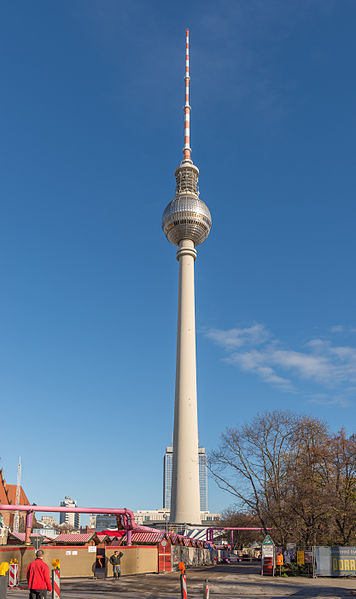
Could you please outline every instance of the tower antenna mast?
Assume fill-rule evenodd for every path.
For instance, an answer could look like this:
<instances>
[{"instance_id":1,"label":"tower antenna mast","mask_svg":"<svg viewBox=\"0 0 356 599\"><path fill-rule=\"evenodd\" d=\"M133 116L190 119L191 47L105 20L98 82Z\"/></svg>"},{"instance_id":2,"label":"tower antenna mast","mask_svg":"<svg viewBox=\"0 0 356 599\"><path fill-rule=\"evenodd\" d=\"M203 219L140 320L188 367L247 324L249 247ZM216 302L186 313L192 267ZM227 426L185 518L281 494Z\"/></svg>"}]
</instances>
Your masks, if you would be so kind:
<instances>
[{"instance_id":1,"label":"tower antenna mast","mask_svg":"<svg viewBox=\"0 0 356 599\"><path fill-rule=\"evenodd\" d=\"M184 146L183 151L184 161L187 160L191 161L190 133L190 117L191 107L189 102L190 86L189 59L189 31L187 28L186 33L186 55L185 78L185 95L184 118Z\"/></svg>"},{"instance_id":2,"label":"tower antenna mast","mask_svg":"<svg viewBox=\"0 0 356 599\"><path fill-rule=\"evenodd\" d=\"M19 505L20 498L21 482L22 466L21 461L21 457L20 455L17 470L17 484L16 488L15 505ZM14 517L14 532L19 532L19 513L20 512L16 511Z\"/></svg>"}]
</instances>

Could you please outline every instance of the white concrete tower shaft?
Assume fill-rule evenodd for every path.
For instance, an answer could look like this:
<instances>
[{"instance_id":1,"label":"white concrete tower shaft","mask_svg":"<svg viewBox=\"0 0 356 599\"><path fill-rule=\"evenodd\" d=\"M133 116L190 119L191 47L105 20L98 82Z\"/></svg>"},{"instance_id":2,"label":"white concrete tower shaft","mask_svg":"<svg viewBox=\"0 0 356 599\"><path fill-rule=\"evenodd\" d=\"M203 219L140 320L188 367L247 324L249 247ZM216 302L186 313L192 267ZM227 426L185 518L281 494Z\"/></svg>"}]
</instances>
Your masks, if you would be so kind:
<instances>
[{"instance_id":1,"label":"white concrete tower shaft","mask_svg":"<svg viewBox=\"0 0 356 599\"><path fill-rule=\"evenodd\" d=\"M196 371L196 345L195 312L194 265L197 254L192 240L181 240L177 255L179 262L179 279L178 302L176 377L174 422L172 487L171 500L171 514L170 518L172 522L197 524L201 523L200 514L199 459L198 450L198 425Z\"/></svg>"},{"instance_id":2,"label":"white concrete tower shaft","mask_svg":"<svg viewBox=\"0 0 356 599\"><path fill-rule=\"evenodd\" d=\"M194 285L194 264L197 254L196 247L208 237L211 227L211 218L209 210L199 196L198 185L199 170L191 161L189 85L190 81L189 64L189 30L186 34L185 102L184 111L184 137L183 160L175 171L176 183L176 193L174 198L165 208L162 219L162 228L168 240L178 247L177 256L179 263L179 277L176 372L174 421L173 452L173 461L170 521L174 523L201 524L200 507L197 395L196 368L195 292Z\"/></svg>"}]
</instances>

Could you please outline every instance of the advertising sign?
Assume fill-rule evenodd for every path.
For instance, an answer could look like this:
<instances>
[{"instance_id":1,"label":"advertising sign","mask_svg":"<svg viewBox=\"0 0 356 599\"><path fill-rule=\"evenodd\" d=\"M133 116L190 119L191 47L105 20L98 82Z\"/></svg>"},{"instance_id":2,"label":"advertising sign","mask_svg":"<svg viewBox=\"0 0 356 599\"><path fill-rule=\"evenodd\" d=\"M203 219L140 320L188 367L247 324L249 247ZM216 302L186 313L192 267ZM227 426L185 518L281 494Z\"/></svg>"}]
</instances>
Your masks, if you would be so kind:
<instances>
[{"instance_id":1,"label":"advertising sign","mask_svg":"<svg viewBox=\"0 0 356 599\"><path fill-rule=\"evenodd\" d=\"M297 564L299 565L303 565L305 564L304 551L297 551Z\"/></svg>"},{"instance_id":2,"label":"advertising sign","mask_svg":"<svg viewBox=\"0 0 356 599\"><path fill-rule=\"evenodd\" d=\"M340 547L315 547L316 569L316 576L356 576L356 547Z\"/></svg>"}]
</instances>

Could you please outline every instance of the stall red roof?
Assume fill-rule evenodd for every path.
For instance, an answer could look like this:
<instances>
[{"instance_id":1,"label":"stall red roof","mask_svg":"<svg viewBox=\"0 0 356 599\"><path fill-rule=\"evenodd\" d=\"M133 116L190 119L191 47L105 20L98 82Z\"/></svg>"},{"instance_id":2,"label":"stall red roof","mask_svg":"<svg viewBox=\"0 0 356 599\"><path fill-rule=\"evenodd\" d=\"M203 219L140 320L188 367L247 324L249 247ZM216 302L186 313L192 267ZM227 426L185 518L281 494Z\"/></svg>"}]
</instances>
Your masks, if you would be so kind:
<instances>
[{"instance_id":1,"label":"stall red roof","mask_svg":"<svg viewBox=\"0 0 356 599\"><path fill-rule=\"evenodd\" d=\"M97 533L98 537L100 535L106 535L113 539L114 538L119 538L123 537L126 533L126 531L122 530L118 531L120 530L112 531L114 530L104 530L99 533Z\"/></svg>"},{"instance_id":2,"label":"stall red roof","mask_svg":"<svg viewBox=\"0 0 356 599\"><path fill-rule=\"evenodd\" d=\"M55 543L83 544L88 542L97 536L96 533L86 533L82 534L74 533L62 533L52 541Z\"/></svg>"},{"instance_id":3,"label":"stall red roof","mask_svg":"<svg viewBox=\"0 0 356 599\"><path fill-rule=\"evenodd\" d=\"M133 544L138 543L156 543L160 542L164 537L165 539L166 533L163 531L159 531L155 532L133 532L131 537L132 541ZM123 540L127 541L127 536Z\"/></svg>"},{"instance_id":4,"label":"stall red roof","mask_svg":"<svg viewBox=\"0 0 356 599\"><path fill-rule=\"evenodd\" d=\"M25 541L26 534L23 532L24 533L18 532L10 532L9 534L17 539L22 542L26 542ZM37 537L43 537L45 543L46 542L52 540L52 539L40 534L32 534L31 533L30 538Z\"/></svg>"}]
</instances>

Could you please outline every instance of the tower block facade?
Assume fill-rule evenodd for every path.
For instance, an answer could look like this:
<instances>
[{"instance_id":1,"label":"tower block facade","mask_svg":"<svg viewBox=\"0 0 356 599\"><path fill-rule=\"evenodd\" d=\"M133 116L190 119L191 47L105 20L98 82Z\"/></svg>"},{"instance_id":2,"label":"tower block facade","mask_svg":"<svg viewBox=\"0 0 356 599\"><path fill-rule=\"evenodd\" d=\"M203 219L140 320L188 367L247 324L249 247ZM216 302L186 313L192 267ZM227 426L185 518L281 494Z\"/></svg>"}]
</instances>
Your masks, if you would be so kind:
<instances>
[{"instance_id":1,"label":"tower block facade","mask_svg":"<svg viewBox=\"0 0 356 599\"><path fill-rule=\"evenodd\" d=\"M177 247L177 259L179 263L178 314L177 329L177 348L174 419L172 487L171 498L171 522L180 523L200 524L200 501L199 476L197 395L196 372L196 339L195 316L194 265L197 256L196 247L208 237L211 227L211 216L206 204L199 198L198 182L199 170L191 161L189 87L190 83L189 66L189 30L186 35L185 105L184 110L184 137L183 160L175 171L176 183L176 193L174 199L167 205L162 218L162 228L168 240Z\"/></svg>"}]
</instances>

